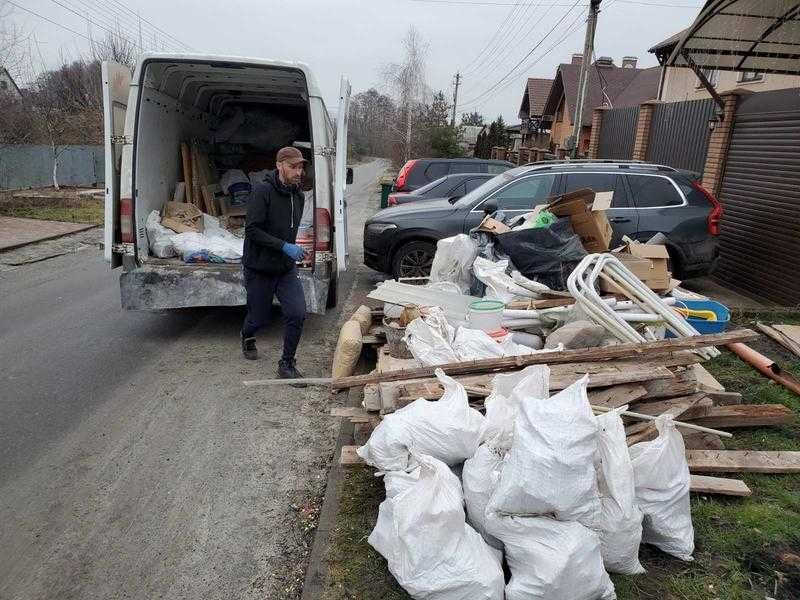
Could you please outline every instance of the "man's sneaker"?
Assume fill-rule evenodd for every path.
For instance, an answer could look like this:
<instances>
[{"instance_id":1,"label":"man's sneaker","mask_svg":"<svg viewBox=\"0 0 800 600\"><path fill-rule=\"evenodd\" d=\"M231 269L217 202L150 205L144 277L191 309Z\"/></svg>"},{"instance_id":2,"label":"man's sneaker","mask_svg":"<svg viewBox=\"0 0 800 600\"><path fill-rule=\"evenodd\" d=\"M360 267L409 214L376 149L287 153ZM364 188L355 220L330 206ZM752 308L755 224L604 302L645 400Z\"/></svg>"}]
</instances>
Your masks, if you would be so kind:
<instances>
[{"instance_id":1,"label":"man's sneaker","mask_svg":"<svg viewBox=\"0 0 800 600\"><path fill-rule=\"evenodd\" d=\"M300 379L304 378L304 375L298 371L295 365L295 361L287 361L281 360L278 365L278 369L277 373L280 379ZM293 383L293 387L306 387L306 383Z\"/></svg>"},{"instance_id":2,"label":"man's sneaker","mask_svg":"<svg viewBox=\"0 0 800 600\"><path fill-rule=\"evenodd\" d=\"M241 342L242 346L242 352L244 357L249 360L255 360L258 358L258 354L256 346L256 339L253 337L248 337L246 338L242 336Z\"/></svg>"}]
</instances>

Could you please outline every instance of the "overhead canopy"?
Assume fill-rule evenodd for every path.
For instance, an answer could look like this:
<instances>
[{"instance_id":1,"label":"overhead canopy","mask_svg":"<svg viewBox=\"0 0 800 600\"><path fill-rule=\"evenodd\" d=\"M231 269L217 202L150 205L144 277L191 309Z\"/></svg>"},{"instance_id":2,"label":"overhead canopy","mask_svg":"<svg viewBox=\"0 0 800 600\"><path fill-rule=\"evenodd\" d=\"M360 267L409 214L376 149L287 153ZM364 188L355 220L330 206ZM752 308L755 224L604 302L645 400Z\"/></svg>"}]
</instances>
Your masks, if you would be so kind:
<instances>
[{"instance_id":1,"label":"overhead canopy","mask_svg":"<svg viewBox=\"0 0 800 600\"><path fill-rule=\"evenodd\" d=\"M685 67L695 65L700 68L736 71L755 71L796 75L800 75L800 0L708 0L700 13L690 27L686 29L666 62L667 66Z\"/></svg>"}]
</instances>

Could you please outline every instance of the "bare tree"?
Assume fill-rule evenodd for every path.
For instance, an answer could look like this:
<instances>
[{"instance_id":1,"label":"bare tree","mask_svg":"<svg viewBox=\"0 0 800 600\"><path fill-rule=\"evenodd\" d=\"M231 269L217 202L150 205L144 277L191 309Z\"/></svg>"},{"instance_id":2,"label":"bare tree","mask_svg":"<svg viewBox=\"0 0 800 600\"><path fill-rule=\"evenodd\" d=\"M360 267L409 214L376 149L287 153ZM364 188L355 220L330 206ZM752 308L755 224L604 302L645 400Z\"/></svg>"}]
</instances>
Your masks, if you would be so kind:
<instances>
[{"instance_id":1,"label":"bare tree","mask_svg":"<svg viewBox=\"0 0 800 600\"><path fill-rule=\"evenodd\" d=\"M92 40L91 45L91 56L96 62L111 61L116 62L127 66L132 70L138 55L138 51L135 45L119 29L115 32L108 32L102 40L96 41Z\"/></svg>"},{"instance_id":2,"label":"bare tree","mask_svg":"<svg viewBox=\"0 0 800 600\"><path fill-rule=\"evenodd\" d=\"M389 64L384 69L384 78L395 96L395 100L404 120L402 131L403 160L407 160L413 155L413 135L414 123L428 92L425 70L425 60L427 53L427 46L416 28L411 25L402 43L404 53L403 62L398 64Z\"/></svg>"},{"instance_id":3,"label":"bare tree","mask_svg":"<svg viewBox=\"0 0 800 600\"><path fill-rule=\"evenodd\" d=\"M12 77L17 77L26 57L25 50L25 46L28 40L28 36L23 29L12 20L13 7L3 0L0 0L0 69L5 69L10 73Z\"/></svg>"}]
</instances>

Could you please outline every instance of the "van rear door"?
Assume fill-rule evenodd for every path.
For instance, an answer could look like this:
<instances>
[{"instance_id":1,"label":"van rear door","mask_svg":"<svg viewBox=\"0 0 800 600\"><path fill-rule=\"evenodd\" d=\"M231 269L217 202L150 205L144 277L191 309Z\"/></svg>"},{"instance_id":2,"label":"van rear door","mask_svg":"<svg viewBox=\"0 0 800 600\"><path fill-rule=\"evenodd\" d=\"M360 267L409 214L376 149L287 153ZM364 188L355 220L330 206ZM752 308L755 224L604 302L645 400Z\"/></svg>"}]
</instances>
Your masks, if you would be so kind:
<instances>
[{"instance_id":1,"label":"van rear door","mask_svg":"<svg viewBox=\"0 0 800 600\"><path fill-rule=\"evenodd\" d=\"M346 179L348 119L351 88L349 81L342 76L340 86L339 107L337 117L337 123L335 157L334 188L334 206L335 248L337 263L337 271L341 272L347 269L347 218L345 201Z\"/></svg>"},{"instance_id":2,"label":"van rear door","mask_svg":"<svg viewBox=\"0 0 800 600\"><path fill-rule=\"evenodd\" d=\"M113 246L120 241L120 214L119 210L120 190L120 178L122 147L124 143L124 130L131 77L131 73L128 67L114 62L104 61L102 67L103 102L104 120L105 174L104 256L114 269L122 264L121 254L113 251Z\"/></svg>"}]
</instances>

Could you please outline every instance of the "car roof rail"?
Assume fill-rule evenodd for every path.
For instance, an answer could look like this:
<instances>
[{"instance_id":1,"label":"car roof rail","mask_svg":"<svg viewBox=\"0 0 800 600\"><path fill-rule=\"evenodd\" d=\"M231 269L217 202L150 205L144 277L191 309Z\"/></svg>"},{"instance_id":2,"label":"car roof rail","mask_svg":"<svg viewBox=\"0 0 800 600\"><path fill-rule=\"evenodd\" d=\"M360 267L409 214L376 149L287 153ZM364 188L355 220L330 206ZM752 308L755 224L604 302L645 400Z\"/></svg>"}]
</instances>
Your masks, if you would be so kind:
<instances>
[{"instance_id":1,"label":"car roof rail","mask_svg":"<svg viewBox=\"0 0 800 600\"><path fill-rule=\"evenodd\" d=\"M558 165L566 165L575 164L581 166L589 164L606 164L619 166L621 168L632 167L637 167L652 168L661 171L677 172L679 170L670 166L651 163L639 160L598 159L551 159L527 163L523 166L546 167L550 167Z\"/></svg>"}]
</instances>

